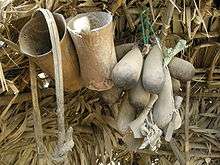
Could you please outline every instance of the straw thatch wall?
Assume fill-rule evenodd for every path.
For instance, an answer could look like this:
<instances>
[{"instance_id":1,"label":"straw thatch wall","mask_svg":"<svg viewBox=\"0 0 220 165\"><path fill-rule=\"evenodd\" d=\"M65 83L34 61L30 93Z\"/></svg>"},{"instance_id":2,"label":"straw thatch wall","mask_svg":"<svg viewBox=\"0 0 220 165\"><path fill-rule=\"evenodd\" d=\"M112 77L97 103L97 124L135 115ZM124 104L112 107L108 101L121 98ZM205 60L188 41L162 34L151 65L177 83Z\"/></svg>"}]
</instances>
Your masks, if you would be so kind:
<instances>
[{"instance_id":1,"label":"straw thatch wall","mask_svg":"<svg viewBox=\"0 0 220 165\"><path fill-rule=\"evenodd\" d=\"M190 84L183 83L181 95L185 97L184 103L181 109L181 116L183 120L183 125L174 135L175 141L171 144L163 142L161 147L156 153L149 150L141 150L135 153L128 150L125 144L120 140L121 136L117 130L116 123L120 101L113 106L107 105L102 99L99 93L85 89L72 93L65 93L65 117L67 127L72 126L73 130L73 140L75 144L73 151L69 153L68 158L70 164L98 164L98 162L107 163L113 160L122 164L130 164L132 161L135 164L151 164L151 162L156 160L160 165L173 165L176 161L178 156L183 157L190 154L190 160L185 159L192 164L220 164L220 92L219 88L220 84L220 45L219 41L220 33L220 4L218 0L168 0L164 1L158 0L132 0L125 2L122 0L107 1L91 0L80 1L74 0L48 0L6 0L0 2L0 78L2 84L0 90L0 164L6 165L11 164L23 165L24 164L37 164L38 158L33 125L31 92L29 68L29 63L28 58L21 54L18 45L18 36L19 32L25 23L29 20L32 13L39 7L47 8L53 11L61 13L67 18L82 12L100 10L106 10L110 11L114 14L115 32L115 43L134 42L143 43L143 37L141 31L141 23L140 14L145 10L156 35L160 37L167 47L173 47L179 39L185 39L189 46L186 51L178 54L178 56L193 63L197 70L196 74ZM57 140L56 106L55 97L54 83L50 78L38 79L38 85L41 115L44 135L44 144L45 148L44 153L47 158L48 165ZM51 81L49 88L43 88L43 84L47 81ZM176 145L181 152L179 153L171 151ZM42 73L38 68L37 72ZM172 14L172 8L175 8ZM189 103L185 100L189 99Z\"/></svg>"}]
</instances>

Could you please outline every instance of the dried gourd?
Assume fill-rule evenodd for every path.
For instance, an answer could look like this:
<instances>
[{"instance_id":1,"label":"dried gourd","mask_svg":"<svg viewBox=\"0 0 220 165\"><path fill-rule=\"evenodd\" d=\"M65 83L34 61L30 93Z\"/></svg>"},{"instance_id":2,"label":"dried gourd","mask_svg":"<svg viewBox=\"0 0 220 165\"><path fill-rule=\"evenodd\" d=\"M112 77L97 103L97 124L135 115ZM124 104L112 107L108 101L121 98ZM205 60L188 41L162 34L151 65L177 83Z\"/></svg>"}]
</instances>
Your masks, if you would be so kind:
<instances>
[{"instance_id":1,"label":"dried gourd","mask_svg":"<svg viewBox=\"0 0 220 165\"><path fill-rule=\"evenodd\" d=\"M131 105L138 109L142 109L148 104L150 97L150 93L146 92L143 87L142 85L142 81L140 79L138 83L138 84L128 92L128 95L129 101Z\"/></svg>"},{"instance_id":2,"label":"dried gourd","mask_svg":"<svg viewBox=\"0 0 220 165\"><path fill-rule=\"evenodd\" d=\"M130 89L136 85L140 77L143 63L143 57L139 48L136 47L130 51L117 63L113 69L112 74L112 79L116 86L121 88Z\"/></svg>"},{"instance_id":3,"label":"dried gourd","mask_svg":"<svg viewBox=\"0 0 220 165\"><path fill-rule=\"evenodd\" d=\"M128 98L129 97L125 96L122 102L121 106L119 110L119 113L117 123L119 131L123 134L124 134L128 131L129 127L129 123L134 120L135 116L136 116L136 112L135 110L130 104L128 100Z\"/></svg>"},{"instance_id":4,"label":"dried gourd","mask_svg":"<svg viewBox=\"0 0 220 165\"><path fill-rule=\"evenodd\" d=\"M195 69L193 65L189 62L180 58L176 57L174 57L171 61L168 66L170 71L171 76L181 81L188 81L192 79L195 74Z\"/></svg>"},{"instance_id":5,"label":"dried gourd","mask_svg":"<svg viewBox=\"0 0 220 165\"><path fill-rule=\"evenodd\" d=\"M135 44L133 43L124 43L126 44L117 45L115 48L117 60L120 61L123 57L125 55L131 50L133 49L131 48L133 48Z\"/></svg>"},{"instance_id":6,"label":"dried gourd","mask_svg":"<svg viewBox=\"0 0 220 165\"><path fill-rule=\"evenodd\" d=\"M159 128L163 128L171 121L175 107L173 95L172 84L170 73L168 68L165 68L165 83L162 89L160 94L159 95L158 99L154 105L153 110L153 117L154 121Z\"/></svg>"},{"instance_id":7,"label":"dried gourd","mask_svg":"<svg viewBox=\"0 0 220 165\"><path fill-rule=\"evenodd\" d=\"M165 81L164 68L162 62L163 61L162 56L162 52L158 45L155 45L150 51L148 55L145 60L144 64L142 80L143 86L145 90L151 93L159 94L163 86Z\"/></svg>"}]
</instances>

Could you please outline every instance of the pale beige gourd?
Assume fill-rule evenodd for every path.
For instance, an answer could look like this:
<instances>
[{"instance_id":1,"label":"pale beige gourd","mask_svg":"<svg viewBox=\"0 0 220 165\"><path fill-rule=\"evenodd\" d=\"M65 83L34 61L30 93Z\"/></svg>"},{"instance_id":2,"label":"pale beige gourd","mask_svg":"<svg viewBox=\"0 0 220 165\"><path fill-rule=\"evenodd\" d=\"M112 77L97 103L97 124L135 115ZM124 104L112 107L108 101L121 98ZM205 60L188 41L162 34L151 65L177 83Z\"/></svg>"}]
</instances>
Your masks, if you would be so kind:
<instances>
[{"instance_id":1,"label":"pale beige gourd","mask_svg":"<svg viewBox=\"0 0 220 165\"><path fill-rule=\"evenodd\" d=\"M150 99L148 104L144 109L142 112L136 119L129 123L129 126L133 133L135 138L142 138L143 136L143 134L141 132L142 127L141 129L142 125L143 126L145 121L147 118L148 114L152 108L154 104L158 98L158 95L154 94L153 93L150 97Z\"/></svg>"},{"instance_id":2,"label":"pale beige gourd","mask_svg":"<svg viewBox=\"0 0 220 165\"><path fill-rule=\"evenodd\" d=\"M148 104L150 97L150 93L146 92L143 87L142 85L142 81L140 80L139 80L137 85L133 88L130 91L129 89L128 95L129 101L131 105L138 109L142 109Z\"/></svg>"},{"instance_id":3,"label":"pale beige gourd","mask_svg":"<svg viewBox=\"0 0 220 165\"><path fill-rule=\"evenodd\" d=\"M120 132L120 133L124 134L128 131L129 127L129 123L135 119L136 113L135 109L130 105L128 99L127 94L123 99L120 109L119 108L119 113L117 123L118 128Z\"/></svg>"},{"instance_id":4,"label":"pale beige gourd","mask_svg":"<svg viewBox=\"0 0 220 165\"><path fill-rule=\"evenodd\" d=\"M153 117L154 121L159 128L163 128L171 121L175 108L173 94L171 77L168 68L165 68L165 82L160 94L159 95L158 99L154 105L153 110Z\"/></svg>"},{"instance_id":5,"label":"pale beige gourd","mask_svg":"<svg viewBox=\"0 0 220 165\"><path fill-rule=\"evenodd\" d=\"M117 63L113 69L112 74L112 79L114 83L117 87L123 88L130 89L136 85L140 77L143 63L143 57L139 48L135 47L137 48L134 48L130 51Z\"/></svg>"},{"instance_id":6,"label":"pale beige gourd","mask_svg":"<svg viewBox=\"0 0 220 165\"><path fill-rule=\"evenodd\" d=\"M126 44L117 45L115 48L117 60L120 61L124 56L125 55L131 50L133 49L131 48L133 48L135 44L133 43L124 43Z\"/></svg>"},{"instance_id":7,"label":"pale beige gourd","mask_svg":"<svg viewBox=\"0 0 220 165\"><path fill-rule=\"evenodd\" d=\"M170 71L171 76L181 81L188 81L192 79L195 74L195 69L193 65L189 62L180 58L176 57L174 57L171 61L168 66Z\"/></svg>"},{"instance_id":8,"label":"pale beige gourd","mask_svg":"<svg viewBox=\"0 0 220 165\"><path fill-rule=\"evenodd\" d=\"M162 62L163 61L162 56L162 52L158 45L155 45L150 51L145 60L144 64L142 80L143 85L144 89L150 93L152 93L159 94L164 84L165 79L164 70Z\"/></svg>"}]
</instances>

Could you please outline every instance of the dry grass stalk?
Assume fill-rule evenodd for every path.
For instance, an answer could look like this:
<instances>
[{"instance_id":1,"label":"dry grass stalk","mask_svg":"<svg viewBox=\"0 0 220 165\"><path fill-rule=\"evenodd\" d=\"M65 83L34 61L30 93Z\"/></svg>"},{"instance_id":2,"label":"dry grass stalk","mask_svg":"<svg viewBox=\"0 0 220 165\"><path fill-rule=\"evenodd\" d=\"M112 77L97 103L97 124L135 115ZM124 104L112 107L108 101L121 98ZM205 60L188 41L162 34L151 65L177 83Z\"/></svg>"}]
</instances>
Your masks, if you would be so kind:
<instances>
[{"instance_id":1,"label":"dry grass stalk","mask_svg":"<svg viewBox=\"0 0 220 165\"><path fill-rule=\"evenodd\" d=\"M34 62L30 60L29 61L30 65L30 69L31 87L32 98L33 110L33 114L34 126L35 138L37 146L37 151L38 155L39 165L43 165L44 163L45 158L44 149L43 136L43 132L41 118L40 110L38 102L38 97L37 84L37 80L36 67Z\"/></svg>"},{"instance_id":2,"label":"dry grass stalk","mask_svg":"<svg viewBox=\"0 0 220 165\"><path fill-rule=\"evenodd\" d=\"M185 153L186 165L189 165L190 157L190 152L189 137L189 112L190 92L191 85L189 84L192 82L188 81L187 82L186 96L186 100L185 115Z\"/></svg>"}]
</instances>

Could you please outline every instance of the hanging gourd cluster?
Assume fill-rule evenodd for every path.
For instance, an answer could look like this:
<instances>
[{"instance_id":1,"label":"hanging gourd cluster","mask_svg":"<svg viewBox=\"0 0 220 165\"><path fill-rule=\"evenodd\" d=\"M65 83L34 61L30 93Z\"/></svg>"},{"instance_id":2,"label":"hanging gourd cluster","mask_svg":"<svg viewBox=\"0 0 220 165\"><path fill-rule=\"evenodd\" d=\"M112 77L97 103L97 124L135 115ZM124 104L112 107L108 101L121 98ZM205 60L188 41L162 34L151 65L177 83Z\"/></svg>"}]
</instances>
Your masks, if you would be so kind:
<instances>
[{"instance_id":1,"label":"hanging gourd cluster","mask_svg":"<svg viewBox=\"0 0 220 165\"><path fill-rule=\"evenodd\" d=\"M179 111L183 97L178 96L174 96L174 94L178 93L180 89L180 82L186 82L192 79L195 73L195 69L191 63L177 57L173 57L168 66L164 66L162 49L157 44L152 45L146 57L144 58L139 48L132 43L122 44L123 45L116 46L116 51L118 62L114 67L112 71L112 79L115 85L112 89L103 93L102 96L108 103L113 104L117 101L120 96L122 91L127 91L123 98L119 111L118 120L118 127L121 133L124 134L124 140L128 145L131 150L142 149L148 146L153 150L157 149L160 145L161 137L164 136L166 141L170 141L174 130L180 128L181 124L181 117Z\"/></svg>"}]
</instances>

